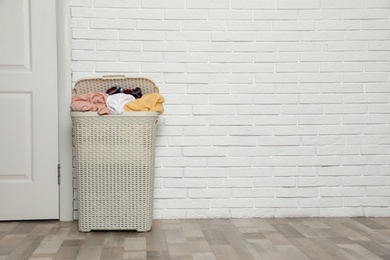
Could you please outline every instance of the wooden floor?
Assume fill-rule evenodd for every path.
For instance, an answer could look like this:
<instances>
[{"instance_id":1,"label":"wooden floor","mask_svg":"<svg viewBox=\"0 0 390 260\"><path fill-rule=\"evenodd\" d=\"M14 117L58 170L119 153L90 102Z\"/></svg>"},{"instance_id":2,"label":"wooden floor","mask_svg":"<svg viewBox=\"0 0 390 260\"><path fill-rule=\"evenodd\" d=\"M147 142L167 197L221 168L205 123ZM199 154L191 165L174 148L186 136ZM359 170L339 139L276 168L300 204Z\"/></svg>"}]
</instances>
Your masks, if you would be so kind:
<instances>
[{"instance_id":1,"label":"wooden floor","mask_svg":"<svg viewBox=\"0 0 390 260\"><path fill-rule=\"evenodd\" d=\"M191 259L200 260L219 259L223 260L236 259L248 260L255 259L390 259L390 218L297 218L293 219L229 219L207 220L154 220L152 232L140 233L129 231L118 231L114 232L96 231L89 233L79 233L76 222L40 221L12 222L0 222L0 260L7 259L30 259L34 260L43 259L151 259Z\"/></svg>"}]
</instances>

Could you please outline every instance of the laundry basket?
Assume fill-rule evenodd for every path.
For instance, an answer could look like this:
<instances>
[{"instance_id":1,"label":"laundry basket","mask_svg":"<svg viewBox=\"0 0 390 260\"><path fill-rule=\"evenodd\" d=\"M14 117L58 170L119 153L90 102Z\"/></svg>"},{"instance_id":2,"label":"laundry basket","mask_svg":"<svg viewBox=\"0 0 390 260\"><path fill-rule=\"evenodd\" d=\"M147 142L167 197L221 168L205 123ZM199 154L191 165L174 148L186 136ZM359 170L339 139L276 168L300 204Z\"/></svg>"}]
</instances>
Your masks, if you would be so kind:
<instances>
[{"instance_id":1,"label":"laundry basket","mask_svg":"<svg viewBox=\"0 0 390 260\"><path fill-rule=\"evenodd\" d=\"M73 124L73 149L74 169L76 173L79 231L88 232L92 230L136 230L140 232L149 231L152 227L154 166L156 130L158 116L157 112L125 112L121 115L110 115L100 116L95 112L70 112ZM109 77L84 79L77 82L73 91L74 93L81 94L91 91L104 92L112 86L119 86L125 89L140 87L144 94L158 92L158 89L152 81L144 78Z\"/></svg>"}]
</instances>

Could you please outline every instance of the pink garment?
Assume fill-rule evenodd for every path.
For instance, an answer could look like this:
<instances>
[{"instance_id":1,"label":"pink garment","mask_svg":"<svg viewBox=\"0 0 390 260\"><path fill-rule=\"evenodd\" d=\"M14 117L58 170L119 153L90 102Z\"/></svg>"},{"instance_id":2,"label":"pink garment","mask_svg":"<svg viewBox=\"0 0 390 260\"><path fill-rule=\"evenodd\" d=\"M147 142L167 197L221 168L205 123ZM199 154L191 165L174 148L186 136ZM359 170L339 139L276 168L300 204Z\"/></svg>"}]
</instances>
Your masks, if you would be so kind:
<instances>
[{"instance_id":1,"label":"pink garment","mask_svg":"<svg viewBox=\"0 0 390 260\"><path fill-rule=\"evenodd\" d=\"M105 93L99 92L89 92L85 94L72 94L71 109L73 111L85 112L86 111L97 111L99 115L111 114L110 110L109 109L106 104L107 98L109 95Z\"/></svg>"}]
</instances>

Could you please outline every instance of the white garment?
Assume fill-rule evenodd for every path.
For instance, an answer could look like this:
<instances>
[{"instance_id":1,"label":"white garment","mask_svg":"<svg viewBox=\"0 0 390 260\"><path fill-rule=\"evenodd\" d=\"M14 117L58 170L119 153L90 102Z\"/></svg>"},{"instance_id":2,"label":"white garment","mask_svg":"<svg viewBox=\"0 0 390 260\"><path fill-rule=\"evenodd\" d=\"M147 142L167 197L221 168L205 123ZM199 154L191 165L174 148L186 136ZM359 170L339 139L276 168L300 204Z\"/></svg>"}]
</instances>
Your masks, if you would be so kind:
<instances>
[{"instance_id":1,"label":"white garment","mask_svg":"<svg viewBox=\"0 0 390 260\"><path fill-rule=\"evenodd\" d=\"M135 98L131 95L120 93L116 94L115 94L108 96L106 103L107 106L110 110L113 115L119 115L123 113L124 111L124 105L135 100Z\"/></svg>"}]
</instances>

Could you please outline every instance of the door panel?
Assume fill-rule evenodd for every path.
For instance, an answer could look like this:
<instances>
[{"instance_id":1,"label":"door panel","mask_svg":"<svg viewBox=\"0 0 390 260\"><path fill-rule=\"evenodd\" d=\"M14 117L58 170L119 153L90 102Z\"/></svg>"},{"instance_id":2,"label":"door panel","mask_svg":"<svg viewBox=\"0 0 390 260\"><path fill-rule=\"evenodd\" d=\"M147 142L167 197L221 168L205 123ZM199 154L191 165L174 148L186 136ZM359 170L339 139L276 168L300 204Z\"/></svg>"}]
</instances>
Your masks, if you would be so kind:
<instances>
[{"instance_id":1,"label":"door panel","mask_svg":"<svg viewBox=\"0 0 390 260\"><path fill-rule=\"evenodd\" d=\"M57 177L58 145L57 81L55 1L47 0L0 0L0 7L0 220L41 219L57 219L59 215L59 201Z\"/></svg>"}]
</instances>

